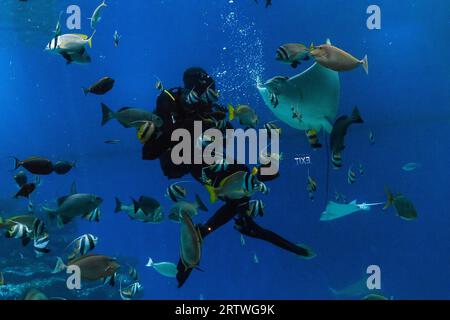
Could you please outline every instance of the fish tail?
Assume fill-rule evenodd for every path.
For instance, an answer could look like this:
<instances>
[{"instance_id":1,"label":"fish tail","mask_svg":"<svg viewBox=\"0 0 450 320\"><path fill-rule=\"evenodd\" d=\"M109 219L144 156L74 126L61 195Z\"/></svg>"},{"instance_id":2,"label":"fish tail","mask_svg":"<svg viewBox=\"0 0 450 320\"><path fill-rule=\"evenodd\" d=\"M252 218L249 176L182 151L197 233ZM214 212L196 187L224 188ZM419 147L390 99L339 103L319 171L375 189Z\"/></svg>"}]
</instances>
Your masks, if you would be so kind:
<instances>
[{"instance_id":1,"label":"fish tail","mask_svg":"<svg viewBox=\"0 0 450 320\"><path fill-rule=\"evenodd\" d=\"M20 160L18 158L14 157L11 158L14 159L14 170L16 170L22 165Z\"/></svg>"},{"instance_id":2,"label":"fish tail","mask_svg":"<svg viewBox=\"0 0 450 320\"><path fill-rule=\"evenodd\" d=\"M352 122L355 123L364 123L364 120L363 120L357 107L355 107L352 114Z\"/></svg>"},{"instance_id":3,"label":"fish tail","mask_svg":"<svg viewBox=\"0 0 450 320\"><path fill-rule=\"evenodd\" d=\"M82 87L83 92L86 97L87 95L90 91L88 88Z\"/></svg>"},{"instance_id":4,"label":"fish tail","mask_svg":"<svg viewBox=\"0 0 450 320\"><path fill-rule=\"evenodd\" d=\"M151 257L148 258L148 264L147 262L146 267L153 267L154 263Z\"/></svg>"},{"instance_id":5,"label":"fish tail","mask_svg":"<svg viewBox=\"0 0 450 320\"><path fill-rule=\"evenodd\" d=\"M209 185L205 185L205 187L208 192L210 196L210 199L211 203L215 203L217 200L217 195L216 191L214 187Z\"/></svg>"},{"instance_id":6,"label":"fish tail","mask_svg":"<svg viewBox=\"0 0 450 320\"><path fill-rule=\"evenodd\" d=\"M369 73L369 66L368 57L366 54L365 56L361 62L362 62L362 65L366 74L368 75Z\"/></svg>"},{"instance_id":7,"label":"fish tail","mask_svg":"<svg viewBox=\"0 0 450 320\"><path fill-rule=\"evenodd\" d=\"M198 194L195 195L195 199L198 209L199 209L206 212L208 211L207 207L205 205Z\"/></svg>"},{"instance_id":8,"label":"fish tail","mask_svg":"<svg viewBox=\"0 0 450 320\"><path fill-rule=\"evenodd\" d=\"M234 107L230 104L228 104L229 117L229 121L232 121L235 117L235 111Z\"/></svg>"},{"instance_id":9,"label":"fish tail","mask_svg":"<svg viewBox=\"0 0 450 320\"><path fill-rule=\"evenodd\" d=\"M54 274L59 273L66 269L67 267L64 263L62 259L59 257L57 257L57 261L54 270L51 272Z\"/></svg>"},{"instance_id":10,"label":"fish tail","mask_svg":"<svg viewBox=\"0 0 450 320\"><path fill-rule=\"evenodd\" d=\"M114 113L108 106L103 103L101 103L102 111L102 121L101 125L103 126L112 119L114 118Z\"/></svg>"},{"instance_id":11,"label":"fish tail","mask_svg":"<svg viewBox=\"0 0 450 320\"><path fill-rule=\"evenodd\" d=\"M118 213L121 211L122 211L122 204L118 197L115 197L115 211L113 212Z\"/></svg>"},{"instance_id":12,"label":"fish tail","mask_svg":"<svg viewBox=\"0 0 450 320\"><path fill-rule=\"evenodd\" d=\"M383 210L387 210L394 202L394 197L392 193L388 187L386 187L385 190L387 196L387 200L386 204L383 208Z\"/></svg>"},{"instance_id":13,"label":"fish tail","mask_svg":"<svg viewBox=\"0 0 450 320\"><path fill-rule=\"evenodd\" d=\"M91 49L92 47L92 40L96 32L96 30L94 30L91 36L88 40L88 45Z\"/></svg>"}]
</instances>

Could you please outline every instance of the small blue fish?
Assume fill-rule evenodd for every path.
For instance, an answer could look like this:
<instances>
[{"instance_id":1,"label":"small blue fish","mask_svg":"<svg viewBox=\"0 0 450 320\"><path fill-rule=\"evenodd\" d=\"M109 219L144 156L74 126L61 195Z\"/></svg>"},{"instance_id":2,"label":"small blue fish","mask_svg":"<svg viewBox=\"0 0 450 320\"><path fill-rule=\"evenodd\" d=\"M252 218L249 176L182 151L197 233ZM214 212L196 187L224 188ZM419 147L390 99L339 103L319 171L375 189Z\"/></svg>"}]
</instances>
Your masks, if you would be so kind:
<instances>
[{"instance_id":1,"label":"small blue fish","mask_svg":"<svg viewBox=\"0 0 450 320\"><path fill-rule=\"evenodd\" d=\"M408 163L406 164L401 168L405 171L410 172L415 170L421 167L421 164L419 163Z\"/></svg>"}]
</instances>

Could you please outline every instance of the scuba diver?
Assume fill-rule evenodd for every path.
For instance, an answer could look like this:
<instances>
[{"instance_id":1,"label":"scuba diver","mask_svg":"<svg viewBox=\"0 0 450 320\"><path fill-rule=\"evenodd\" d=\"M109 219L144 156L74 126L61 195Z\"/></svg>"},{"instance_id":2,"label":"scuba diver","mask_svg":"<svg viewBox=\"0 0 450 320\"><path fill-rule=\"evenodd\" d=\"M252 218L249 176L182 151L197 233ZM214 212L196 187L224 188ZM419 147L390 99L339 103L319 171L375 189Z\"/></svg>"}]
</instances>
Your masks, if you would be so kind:
<instances>
[{"instance_id":1,"label":"scuba diver","mask_svg":"<svg viewBox=\"0 0 450 320\"><path fill-rule=\"evenodd\" d=\"M256 176L254 181L261 183L274 179L279 175L271 176L254 173L244 164L229 164L221 166L220 170L208 170L211 166L207 164L187 164L175 165L171 159L171 150L178 142L171 141L172 132L179 128L187 129L193 138L192 145L197 142L194 136L194 121L202 121L202 131L213 128L223 131L234 128L226 119L227 115L227 109L217 104L217 95L214 97L215 87L215 82L202 68L189 68L184 73L183 77L184 87L165 90L160 82L157 86L162 92L157 99L157 105L154 111L163 121L163 126L158 129L152 122L146 122L139 131L138 136L143 145L142 156L144 160L154 160L159 159L162 171L169 179L177 179L189 174L203 185L218 186L222 180L237 172L246 172ZM197 225L203 239L225 224L234 219L234 228L242 234L254 238L263 240L302 257L309 258L314 256L310 249L291 243L275 233L259 226L254 221L254 216L249 215L250 198L246 197L238 200L220 198L224 203L206 223ZM180 258L177 277L179 288L183 285L193 269L186 269Z\"/></svg>"}]
</instances>

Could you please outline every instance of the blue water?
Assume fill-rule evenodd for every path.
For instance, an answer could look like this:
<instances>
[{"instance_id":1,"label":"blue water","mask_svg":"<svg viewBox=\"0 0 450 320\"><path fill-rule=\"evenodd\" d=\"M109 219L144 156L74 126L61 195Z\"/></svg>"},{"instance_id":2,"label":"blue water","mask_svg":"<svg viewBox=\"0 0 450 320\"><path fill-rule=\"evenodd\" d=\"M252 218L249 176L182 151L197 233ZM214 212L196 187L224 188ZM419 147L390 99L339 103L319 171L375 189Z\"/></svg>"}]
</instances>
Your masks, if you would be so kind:
<instances>
[{"instance_id":1,"label":"blue water","mask_svg":"<svg viewBox=\"0 0 450 320\"><path fill-rule=\"evenodd\" d=\"M0 129L0 163L1 197L5 199L16 192L10 155L23 159L33 155L77 161L77 167L66 176L48 176L33 197L34 204L43 204L69 192L71 183L75 180L79 191L97 194L104 198L101 223L78 222L78 233L94 233L100 240L95 252L115 256L136 257L145 299L339 299L329 288L341 289L364 278L369 265L381 266L382 294L395 299L450 298L450 216L448 212L448 165L450 161L446 138L450 135L449 47L450 7L447 0L424 1L376 1L382 12L382 30L368 30L366 9L373 1L325 0L321 1L273 0L273 6L267 9L251 0L214 0L108 1L89 52L93 59L92 64L67 66L62 58L42 51L52 36L53 22L36 31L32 26L43 21L56 21L59 13L72 3L81 6L82 29L76 32L91 34L88 18L100 1L56 1L30 0L26 3L9 0L0 0L11 13L0 25L0 102L3 120ZM114 121L101 128L101 101L115 109L127 105L153 110L158 92L154 87L156 75L168 88L182 85L182 71L191 66L202 66L216 79L221 93L221 103L247 103L254 107L263 123L274 120L274 116L264 104L255 87L257 78L265 80L277 75L292 76L305 69L309 62L295 70L274 60L278 45L290 42L322 44L328 37L334 44L359 57L369 56L371 74L367 77L361 69L341 74L341 97L339 115L350 114L354 106L359 106L365 125L352 127L347 135L343 169L330 171L328 199L325 191L327 158L326 149L312 151L303 133L283 125L281 148L285 157L281 164L280 178L269 183L270 195L260 197L266 205L266 215L256 222L294 242L307 244L318 254L315 259L305 260L262 241L246 238L246 245L241 247L240 236L230 223L205 239L200 271L194 271L183 288L177 289L176 280L164 277L145 266L148 256L157 261L177 262L179 255L179 225L168 221L156 226L130 220L126 215L113 213L115 195L127 202L130 196L148 195L159 199L167 213L172 203L162 195L170 182L161 173L159 161L141 161L141 146L133 129L126 130ZM335 189L360 203L385 201L384 189L386 185L412 200L418 211L418 220L404 221L391 210L384 212L378 207L367 213L360 213L331 222L318 221L328 200L333 200ZM103 97L82 95L81 87L90 85L105 75L117 79L114 89ZM366 174L353 185L347 184L347 169L351 163L364 165ZM315 202L309 200L306 186L307 168L319 184ZM197 192L206 202L208 193L196 182L188 185L190 197ZM210 212L199 214L194 221L205 222L220 205L207 203ZM298 155L310 155L311 166L298 166L293 158ZM400 169L407 162L421 162L422 167L411 173ZM119 48L114 48L112 36L116 29L122 36ZM119 145L105 145L104 139L121 139ZM372 129L376 145L370 145L368 136ZM350 295L344 298L359 299L361 294ZM0 238L1 247L10 243ZM254 253L259 257L259 264L254 263Z\"/></svg>"}]
</instances>

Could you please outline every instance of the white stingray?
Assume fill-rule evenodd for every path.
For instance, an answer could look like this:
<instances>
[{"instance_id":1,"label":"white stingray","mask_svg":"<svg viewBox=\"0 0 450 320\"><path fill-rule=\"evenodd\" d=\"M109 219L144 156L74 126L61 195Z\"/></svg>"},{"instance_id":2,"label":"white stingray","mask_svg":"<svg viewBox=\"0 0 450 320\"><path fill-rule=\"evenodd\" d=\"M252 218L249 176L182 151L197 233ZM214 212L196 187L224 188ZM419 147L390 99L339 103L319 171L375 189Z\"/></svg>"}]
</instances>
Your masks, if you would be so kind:
<instances>
[{"instance_id":1,"label":"white stingray","mask_svg":"<svg viewBox=\"0 0 450 320\"><path fill-rule=\"evenodd\" d=\"M332 127L331 123L336 117L338 111L340 96L340 82L338 73L315 63L311 67L302 73L291 78L275 77L269 80L264 84L258 84L257 87L265 103L277 118L294 128L301 130L315 130L318 132L322 129L331 134ZM293 117L294 112L298 114L298 117Z\"/></svg>"},{"instance_id":2,"label":"white stingray","mask_svg":"<svg viewBox=\"0 0 450 320\"><path fill-rule=\"evenodd\" d=\"M381 203L373 203L369 204L365 203L357 204L356 200L355 200L347 204L332 202L331 200L328 204L325 211L322 214L320 220L323 221L330 221L338 219L360 211L370 211L372 206L376 206L381 205L386 203L379 202Z\"/></svg>"}]
</instances>

